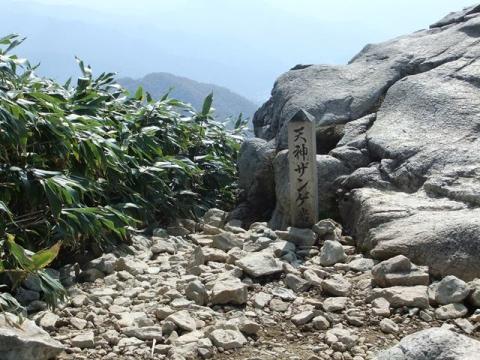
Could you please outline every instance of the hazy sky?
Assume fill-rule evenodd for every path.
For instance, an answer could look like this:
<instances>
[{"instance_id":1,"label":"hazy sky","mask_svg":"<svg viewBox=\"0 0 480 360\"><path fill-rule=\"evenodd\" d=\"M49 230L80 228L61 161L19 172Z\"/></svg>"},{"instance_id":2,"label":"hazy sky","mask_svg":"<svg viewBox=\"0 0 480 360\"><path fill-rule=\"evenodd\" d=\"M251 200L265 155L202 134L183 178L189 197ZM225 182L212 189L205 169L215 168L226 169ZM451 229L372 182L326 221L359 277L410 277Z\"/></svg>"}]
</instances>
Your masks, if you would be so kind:
<instances>
[{"instance_id":1,"label":"hazy sky","mask_svg":"<svg viewBox=\"0 0 480 360\"><path fill-rule=\"evenodd\" d=\"M8 0L1 0L0 35L15 32L29 37L17 53L41 64L40 73L64 80L72 75L78 75L73 57L77 55L93 66L94 72L115 71L121 76L140 77L150 72L163 71L225 86L259 103L267 98L274 81L282 73L297 64L321 63L344 64L366 44L379 42L426 27L448 13L472 4L471 0L243 0Z\"/></svg>"}]
</instances>

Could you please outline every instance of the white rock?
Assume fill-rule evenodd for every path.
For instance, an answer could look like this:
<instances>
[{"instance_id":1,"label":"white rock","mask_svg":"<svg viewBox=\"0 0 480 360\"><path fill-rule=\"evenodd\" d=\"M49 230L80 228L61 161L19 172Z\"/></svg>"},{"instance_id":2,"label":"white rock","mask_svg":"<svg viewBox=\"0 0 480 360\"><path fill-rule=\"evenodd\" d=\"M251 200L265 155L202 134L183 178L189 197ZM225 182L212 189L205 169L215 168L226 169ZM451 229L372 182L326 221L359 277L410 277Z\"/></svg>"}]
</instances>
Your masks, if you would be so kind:
<instances>
[{"instance_id":1,"label":"white rock","mask_svg":"<svg viewBox=\"0 0 480 360\"><path fill-rule=\"evenodd\" d=\"M296 326L300 326L306 324L311 320L314 318L314 312L312 311L305 311L295 315L291 318L291 320Z\"/></svg>"},{"instance_id":2,"label":"white rock","mask_svg":"<svg viewBox=\"0 0 480 360\"><path fill-rule=\"evenodd\" d=\"M375 315L385 317L390 316L390 303L385 299L381 297L377 298L372 301L372 310Z\"/></svg>"},{"instance_id":3,"label":"white rock","mask_svg":"<svg viewBox=\"0 0 480 360\"><path fill-rule=\"evenodd\" d=\"M401 339L400 343L389 349L378 354L375 359L378 360L428 359L437 360L474 360L479 358L480 348L480 343L479 341L443 328L430 328L409 335Z\"/></svg>"},{"instance_id":4,"label":"white rock","mask_svg":"<svg viewBox=\"0 0 480 360\"><path fill-rule=\"evenodd\" d=\"M448 304L455 303L459 303L463 301L469 294L470 290L466 283L460 279L452 275L449 275L442 279L438 284L436 288L435 297L436 302L443 305Z\"/></svg>"},{"instance_id":5,"label":"white rock","mask_svg":"<svg viewBox=\"0 0 480 360\"><path fill-rule=\"evenodd\" d=\"M397 286L386 288L376 288L372 290L369 300L371 300L382 297L388 301L392 307L396 308L404 306L412 307L416 307L422 309L429 307L429 301L427 291L427 286L418 285L416 286Z\"/></svg>"},{"instance_id":6,"label":"white rock","mask_svg":"<svg viewBox=\"0 0 480 360\"><path fill-rule=\"evenodd\" d=\"M77 329L79 330L83 330L86 326L87 325L87 321L83 319L81 319L77 317L73 317L69 319L71 325Z\"/></svg>"},{"instance_id":7,"label":"white rock","mask_svg":"<svg viewBox=\"0 0 480 360\"><path fill-rule=\"evenodd\" d=\"M71 343L72 347L78 347L82 349L85 348L92 348L95 346L94 335L93 331L89 331L78 335L71 339Z\"/></svg>"},{"instance_id":8,"label":"white rock","mask_svg":"<svg viewBox=\"0 0 480 360\"><path fill-rule=\"evenodd\" d=\"M116 265L116 271L120 271L124 270L135 276L136 275L145 273L148 266L145 262L135 259L135 260L123 257L122 257L117 260Z\"/></svg>"},{"instance_id":9,"label":"white rock","mask_svg":"<svg viewBox=\"0 0 480 360\"><path fill-rule=\"evenodd\" d=\"M468 300L472 305L478 308L480 307L480 279L477 278L472 281L468 283L468 285L471 291Z\"/></svg>"},{"instance_id":10,"label":"white rock","mask_svg":"<svg viewBox=\"0 0 480 360\"><path fill-rule=\"evenodd\" d=\"M264 292L260 292L256 294L254 298L254 306L261 309L265 307L269 302L272 298L272 296L271 295Z\"/></svg>"},{"instance_id":11,"label":"white rock","mask_svg":"<svg viewBox=\"0 0 480 360\"><path fill-rule=\"evenodd\" d=\"M38 322L38 325L47 330L54 330L56 326L57 321L59 320L59 316L49 311L46 311L43 316L42 316Z\"/></svg>"},{"instance_id":12,"label":"white rock","mask_svg":"<svg viewBox=\"0 0 480 360\"><path fill-rule=\"evenodd\" d=\"M201 281L197 279L190 282L187 286L185 290L185 295L188 299L193 301L198 305L205 305L208 301L208 295L207 291L205 287Z\"/></svg>"},{"instance_id":13,"label":"white rock","mask_svg":"<svg viewBox=\"0 0 480 360\"><path fill-rule=\"evenodd\" d=\"M326 332L325 340L327 344L331 345L334 350L340 351L344 351L352 348L356 343L358 339L357 335L352 334L350 330L337 327L331 329Z\"/></svg>"},{"instance_id":14,"label":"white rock","mask_svg":"<svg viewBox=\"0 0 480 360\"><path fill-rule=\"evenodd\" d=\"M412 264L408 258L403 255L399 255L379 263L372 268L372 275L376 284L381 287L402 286L429 285L429 275L427 269L428 268L418 267Z\"/></svg>"},{"instance_id":15,"label":"white rock","mask_svg":"<svg viewBox=\"0 0 480 360\"><path fill-rule=\"evenodd\" d=\"M312 323L313 327L318 330L325 330L329 328L330 326L330 322L324 317L320 315L313 318Z\"/></svg>"},{"instance_id":16,"label":"white rock","mask_svg":"<svg viewBox=\"0 0 480 360\"><path fill-rule=\"evenodd\" d=\"M63 351L63 345L59 342L51 338L48 333L39 327L32 321L28 319L23 319L23 322L20 322L17 316L9 313L0 313L0 358L8 360L14 360L18 359L27 360L45 360L54 358Z\"/></svg>"},{"instance_id":17,"label":"white rock","mask_svg":"<svg viewBox=\"0 0 480 360\"><path fill-rule=\"evenodd\" d=\"M248 286L240 281L238 278L227 278L217 281L214 285L212 291L211 300L212 304L228 304L228 303L240 305L247 302L248 290Z\"/></svg>"},{"instance_id":18,"label":"white rock","mask_svg":"<svg viewBox=\"0 0 480 360\"><path fill-rule=\"evenodd\" d=\"M381 331L387 334L397 333L399 331L399 327L396 323L391 320L387 318L386 318L381 321L380 322L380 327Z\"/></svg>"},{"instance_id":19,"label":"white rock","mask_svg":"<svg viewBox=\"0 0 480 360\"><path fill-rule=\"evenodd\" d=\"M444 305L435 310L435 315L437 319L442 320L446 320L451 319L460 318L464 316L468 313L468 310L463 304L459 303L454 303L450 304Z\"/></svg>"},{"instance_id":20,"label":"white rock","mask_svg":"<svg viewBox=\"0 0 480 360\"><path fill-rule=\"evenodd\" d=\"M348 263L350 270L357 272L365 272L371 270L375 264L375 263L372 259L366 258L361 258L353 260L352 261Z\"/></svg>"},{"instance_id":21,"label":"white rock","mask_svg":"<svg viewBox=\"0 0 480 360\"><path fill-rule=\"evenodd\" d=\"M294 301L297 297L293 291L289 289L281 287L276 287L271 290L271 294L274 296L278 297L283 300L288 301Z\"/></svg>"},{"instance_id":22,"label":"white rock","mask_svg":"<svg viewBox=\"0 0 480 360\"><path fill-rule=\"evenodd\" d=\"M293 227L290 227L287 229L288 233L288 240L297 246L314 246L317 240L317 235L310 229L297 228Z\"/></svg>"},{"instance_id":23,"label":"white rock","mask_svg":"<svg viewBox=\"0 0 480 360\"><path fill-rule=\"evenodd\" d=\"M283 271L283 268L281 262L275 259L272 255L265 253L253 253L248 255L237 261L236 260L236 265L246 272L249 275L253 277L258 277L270 275L278 273Z\"/></svg>"},{"instance_id":24,"label":"white rock","mask_svg":"<svg viewBox=\"0 0 480 360\"><path fill-rule=\"evenodd\" d=\"M323 281L322 286L323 291L328 295L337 296L346 296L350 293L351 287L351 283L347 280L340 274L334 274L329 278Z\"/></svg>"},{"instance_id":25,"label":"white rock","mask_svg":"<svg viewBox=\"0 0 480 360\"><path fill-rule=\"evenodd\" d=\"M224 224L225 220L227 214L223 211L219 209L213 208L211 208L204 214L203 219L206 225L207 224L218 228L222 228Z\"/></svg>"},{"instance_id":26,"label":"white rock","mask_svg":"<svg viewBox=\"0 0 480 360\"><path fill-rule=\"evenodd\" d=\"M159 341L163 339L162 328L157 325L152 326L140 327L131 327L123 329L122 331L125 335L129 337L133 337L137 338L141 340L151 340L155 339Z\"/></svg>"},{"instance_id":27,"label":"white rock","mask_svg":"<svg viewBox=\"0 0 480 360\"><path fill-rule=\"evenodd\" d=\"M296 292L302 292L306 291L310 288L311 284L307 281L296 275L290 273L286 275L284 280L286 285L291 289Z\"/></svg>"},{"instance_id":28,"label":"white rock","mask_svg":"<svg viewBox=\"0 0 480 360\"><path fill-rule=\"evenodd\" d=\"M323 266L331 266L341 262L345 262L346 258L346 255L342 246L339 242L330 240L326 240L323 245L321 249L320 256L320 264Z\"/></svg>"},{"instance_id":29,"label":"white rock","mask_svg":"<svg viewBox=\"0 0 480 360\"><path fill-rule=\"evenodd\" d=\"M305 279L306 280L313 286L321 288L323 281L313 270L309 269L308 269L304 271L303 276Z\"/></svg>"},{"instance_id":30,"label":"white rock","mask_svg":"<svg viewBox=\"0 0 480 360\"><path fill-rule=\"evenodd\" d=\"M227 252L232 249L237 247L238 248L242 248L243 246L243 239L242 239L238 236L229 232L223 232L221 233L212 237L213 242L212 245L213 247Z\"/></svg>"},{"instance_id":31,"label":"white rock","mask_svg":"<svg viewBox=\"0 0 480 360\"><path fill-rule=\"evenodd\" d=\"M347 297L332 297L324 300L323 305L323 309L328 312L335 312L343 310L346 308L346 304L348 299Z\"/></svg>"},{"instance_id":32,"label":"white rock","mask_svg":"<svg viewBox=\"0 0 480 360\"><path fill-rule=\"evenodd\" d=\"M194 319L192 318L187 310L182 310L169 315L165 320L170 321L180 328L186 331L192 331L196 330L196 323Z\"/></svg>"},{"instance_id":33,"label":"white rock","mask_svg":"<svg viewBox=\"0 0 480 360\"><path fill-rule=\"evenodd\" d=\"M215 346L223 348L224 350L228 350L238 348L242 346L247 343L247 340L241 332L236 330L224 329L217 329L210 333L209 337Z\"/></svg>"}]
</instances>

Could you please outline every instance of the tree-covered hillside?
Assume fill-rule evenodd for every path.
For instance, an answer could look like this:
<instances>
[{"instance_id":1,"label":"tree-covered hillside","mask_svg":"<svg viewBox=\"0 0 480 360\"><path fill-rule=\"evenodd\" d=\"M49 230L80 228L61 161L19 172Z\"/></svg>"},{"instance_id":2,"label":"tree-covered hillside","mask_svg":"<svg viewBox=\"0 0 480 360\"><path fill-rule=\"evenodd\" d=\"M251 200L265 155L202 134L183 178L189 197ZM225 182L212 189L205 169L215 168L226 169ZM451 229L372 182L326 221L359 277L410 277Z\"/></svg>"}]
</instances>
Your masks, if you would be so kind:
<instances>
[{"instance_id":1,"label":"tree-covered hillside","mask_svg":"<svg viewBox=\"0 0 480 360\"><path fill-rule=\"evenodd\" d=\"M209 93L213 93L214 97L213 106L215 109L215 115L218 121L224 121L227 117L232 117L236 118L242 112L243 117L251 119L257 107L257 105L240 95L233 92L226 88L216 85L198 82L191 79L174 75L169 73L161 72L157 73L151 73L140 79L122 78L117 81L130 91L135 91L140 85L154 97L159 97L169 91L171 96L190 104L195 108L201 107L204 99Z\"/></svg>"}]
</instances>

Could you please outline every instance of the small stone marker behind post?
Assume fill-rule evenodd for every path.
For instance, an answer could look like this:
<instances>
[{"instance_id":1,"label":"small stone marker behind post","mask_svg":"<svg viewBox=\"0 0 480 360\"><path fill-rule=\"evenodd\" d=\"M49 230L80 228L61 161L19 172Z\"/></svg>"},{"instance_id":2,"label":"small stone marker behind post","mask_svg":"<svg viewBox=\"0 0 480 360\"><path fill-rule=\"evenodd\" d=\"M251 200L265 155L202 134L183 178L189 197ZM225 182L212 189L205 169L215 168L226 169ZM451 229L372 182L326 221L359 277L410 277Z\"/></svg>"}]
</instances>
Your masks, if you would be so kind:
<instances>
[{"instance_id":1,"label":"small stone marker behind post","mask_svg":"<svg viewBox=\"0 0 480 360\"><path fill-rule=\"evenodd\" d=\"M291 214L291 225L300 228L310 228L318 221L318 186L316 156L316 139L314 117L304 110L299 110L291 119L288 125L288 148L289 174Z\"/></svg>"}]
</instances>

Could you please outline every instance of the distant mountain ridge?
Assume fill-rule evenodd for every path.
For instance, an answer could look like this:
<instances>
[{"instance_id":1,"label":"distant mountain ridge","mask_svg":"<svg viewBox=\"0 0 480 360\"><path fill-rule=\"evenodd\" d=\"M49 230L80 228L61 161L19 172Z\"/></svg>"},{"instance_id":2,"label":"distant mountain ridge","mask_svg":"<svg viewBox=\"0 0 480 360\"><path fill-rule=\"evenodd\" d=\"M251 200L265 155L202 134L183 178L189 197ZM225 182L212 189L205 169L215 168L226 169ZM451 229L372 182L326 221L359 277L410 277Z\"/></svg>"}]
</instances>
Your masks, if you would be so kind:
<instances>
[{"instance_id":1,"label":"distant mountain ridge","mask_svg":"<svg viewBox=\"0 0 480 360\"><path fill-rule=\"evenodd\" d=\"M213 105L217 119L222 121L229 117L237 117L241 112L244 118L252 118L258 106L254 103L240 95L233 92L227 88L212 84L203 83L184 77L179 76L164 72L146 74L142 79L122 78L118 79L119 83L132 93L134 93L140 85L146 91L150 93L154 98L158 98L162 96L171 89L170 94L171 96L194 106L197 110L201 109L204 99L209 93L213 92Z\"/></svg>"}]
</instances>

